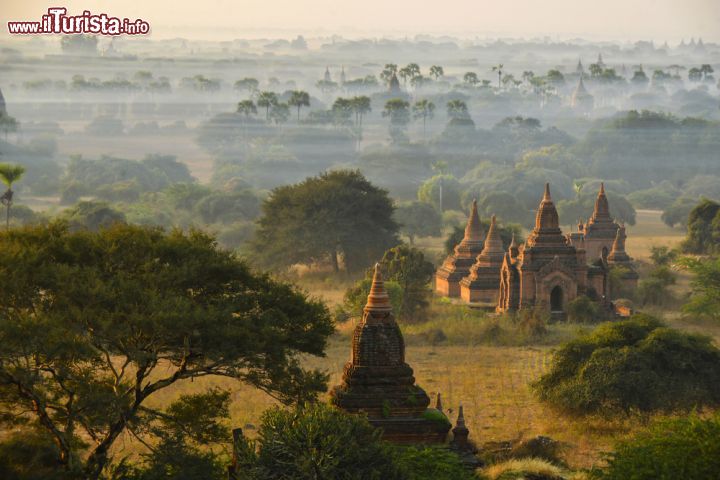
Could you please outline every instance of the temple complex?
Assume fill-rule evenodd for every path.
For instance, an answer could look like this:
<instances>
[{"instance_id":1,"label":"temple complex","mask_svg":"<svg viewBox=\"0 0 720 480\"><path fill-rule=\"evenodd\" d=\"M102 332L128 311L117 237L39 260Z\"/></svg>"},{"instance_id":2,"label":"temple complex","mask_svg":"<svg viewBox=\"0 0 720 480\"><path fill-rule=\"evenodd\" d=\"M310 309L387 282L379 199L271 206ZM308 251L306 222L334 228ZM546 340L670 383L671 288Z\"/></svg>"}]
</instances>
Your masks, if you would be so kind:
<instances>
[{"instance_id":1,"label":"temple complex","mask_svg":"<svg viewBox=\"0 0 720 480\"><path fill-rule=\"evenodd\" d=\"M601 183L599 192L595 201L594 209L592 215L586 224L580 223L578 226L579 232L571 234L571 238L574 245L579 248L584 248L588 259L596 259L600 257L607 256L612 248L617 233L620 227L613 219L610 214L609 206L603 183Z\"/></svg>"},{"instance_id":2,"label":"temple complex","mask_svg":"<svg viewBox=\"0 0 720 480\"><path fill-rule=\"evenodd\" d=\"M460 297L467 302L473 302L496 303L498 298L500 273L505 253L496 223L496 218L493 214L482 252L478 255L467 276L460 281Z\"/></svg>"},{"instance_id":3,"label":"temple complex","mask_svg":"<svg viewBox=\"0 0 720 480\"><path fill-rule=\"evenodd\" d=\"M483 249L483 243L484 237L477 210L477 203L474 199L470 214L466 225L464 237L460 243L454 248L454 253L448 256L436 273L435 282L436 291L443 296L452 297L460 297L461 293L460 283L462 279L470 274L470 269L476 261L478 255L480 255Z\"/></svg>"},{"instance_id":4,"label":"temple complex","mask_svg":"<svg viewBox=\"0 0 720 480\"><path fill-rule=\"evenodd\" d=\"M500 277L500 290L497 310L503 312L544 305L553 315L560 316L566 311L567 304L579 295L586 294L588 289L588 268L584 251L573 246L560 229L558 214L550 194L549 184L546 184L544 195L536 214L535 227L523 247L518 250L517 258L513 259L509 251L504 259ZM606 291L598 293L604 298Z\"/></svg>"},{"instance_id":5,"label":"temple complex","mask_svg":"<svg viewBox=\"0 0 720 480\"><path fill-rule=\"evenodd\" d=\"M405 362L405 346L401 331L393 315L389 297L386 291L378 265L376 265L371 288L361 321L355 329L352 341L351 357L344 367L342 383L331 390L331 403L350 413L365 413L371 425L383 429L383 439L402 444L444 443L451 425L443 413L435 409L428 409L430 399L424 390L415 384L412 368Z\"/></svg>"}]
</instances>

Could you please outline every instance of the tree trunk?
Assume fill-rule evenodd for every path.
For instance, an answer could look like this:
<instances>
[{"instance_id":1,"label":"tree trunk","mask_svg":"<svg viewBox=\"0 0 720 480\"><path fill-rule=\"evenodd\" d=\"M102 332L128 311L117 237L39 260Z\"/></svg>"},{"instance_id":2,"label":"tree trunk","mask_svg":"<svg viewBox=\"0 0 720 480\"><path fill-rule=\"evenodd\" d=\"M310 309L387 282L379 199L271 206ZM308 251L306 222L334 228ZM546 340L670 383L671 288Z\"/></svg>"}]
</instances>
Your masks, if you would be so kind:
<instances>
[{"instance_id":1,"label":"tree trunk","mask_svg":"<svg viewBox=\"0 0 720 480\"><path fill-rule=\"evenodd\" d=\"M6 230L9 230L10 209L11 207L11 206L9 202L6 209Z\"/></svg>"},{"instance_id":2,"label":"tree trunk","mask_svg":"<svg viewBox=\"0 0 720 480\"><path fill-rule=\"evenodd\" d=\"M337 250L334 250L331 255L332 259L333 268L335 273L339 273L339 265L338 254Z\"/></svg>"}]
</instances>

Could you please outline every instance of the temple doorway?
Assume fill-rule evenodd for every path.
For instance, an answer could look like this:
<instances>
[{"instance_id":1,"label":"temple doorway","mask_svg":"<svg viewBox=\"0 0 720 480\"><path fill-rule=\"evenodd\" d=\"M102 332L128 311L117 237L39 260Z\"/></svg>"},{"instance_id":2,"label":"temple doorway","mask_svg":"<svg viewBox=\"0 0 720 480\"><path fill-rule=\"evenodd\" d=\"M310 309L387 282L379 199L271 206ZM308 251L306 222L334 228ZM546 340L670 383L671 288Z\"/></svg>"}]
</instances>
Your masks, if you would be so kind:
<instances>
[{"instance_id":1,"label":"temple doorway","mask_svg":"<svg viewBox=\"0 0 720 480\"><path fill-rule=\"evenodd\" d=\"M562 289L559 285L554 287L551 291L550 296L550 308L551 312L563 312L563 293Z\"/></svg>"}]
</instances>

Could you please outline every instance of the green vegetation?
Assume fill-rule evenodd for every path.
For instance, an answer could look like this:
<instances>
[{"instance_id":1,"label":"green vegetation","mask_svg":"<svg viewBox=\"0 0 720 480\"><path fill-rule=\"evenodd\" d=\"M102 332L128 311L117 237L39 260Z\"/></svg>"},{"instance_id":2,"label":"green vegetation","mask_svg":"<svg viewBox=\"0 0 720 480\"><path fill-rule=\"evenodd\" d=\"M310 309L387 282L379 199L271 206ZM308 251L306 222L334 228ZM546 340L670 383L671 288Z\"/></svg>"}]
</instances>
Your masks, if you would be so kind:
<instances>
[{"instance_id":1,"label":"green vegetation","mask_svg":"<svg viewBox=\"0 0 720 480\"><path fill-rule=\"evenodd\" d=\"M683 250L690 253L716 253L720 252L720 214L720 204L707 199L702 199L689 213L687 224L687 236L682 246Z\"/></svg>"},{"instance_id":2,"label":"green vegetation","mask_svg":"<svg viewBox=\"0 0 720 480\"><path fill-rule=\"evenodd\" d=\"M691 286L692 290L689 300L683 307L683 311L688 314L701 318L708 318L716 322L720 320L720 256L713 259L701 260L688 258L683 260L683 264L693 275Z\"/></svg>"},{"instance_id":3,"label":"green vegetation","mask_svg":"<svg viewBox=\"0 0 720 480\"><path fill-rule=\"evenodd\" d=\"M641 480L704 479L714 478L720 470L720 415L716 414L706 419L694 413L685 417L665 419L656 422L649 428L636 434L630 439L618 442L614 451L608 457L608 467L597 477L607 480L624 480L628 479Z\"/></svg>"},{"instance_id":4,"label":"green vegetation","mask_svg":"<svg viewBox=\"0 0 720 480\"><path fill-rule=\"evenodd\" d=\"M704 406L720 405L720 352L709 337L684 333L664 326L657 319L644 315L636 315L629 320L600 325L590 334L582 336L565 344L555 353L550 371L541 377L533 386L539 398L564 412L575 415L598 414L604 416L638 413L685 411Z\"/></svg>"},{"instance_id":5,"label":"green vegetation","mask_svg":"<svg viewBox=\"0 0 720 480\"><path fill-rule=\"evenodd\" d=\"M54 469L68 473L82 471L82 478L97 479L110 464L112 447L122 436L131 432L139 438L156 436L147 417L161 419L188 411L184 407L156 410L146 405L149 397L185 379L208 376L230 377L251 384L287 404L312 398L325 389L326 375L301 367L299 354L324 355L325 342L333 329L326 307L291 286L251 272L247 266L229 253L217 249L212 238L195 230L187 234L118 224L95 233L83 230L72 234L65 226L54 224L47 227L27 227L0 234L0 269L13 274L4 275L0 291L0 303L5 321L0 322L0 384L2 421L39 433L46 443L52 442ZM225 404L220 397L198 401L212 418ZM203 419L194 412L174 418ZM174 443L177 437L161 437L161 441ZM200 430L210 433L210 423Z\"/></svg>"},{"instance_id":6,"label":"green vegetation","mask_svg":"<svg viewBox=\"0 0 720 480\"><path fill-rule=\"evenodd\" d=\"M261 265L274 268L285 268L296 264L329 263L337 273L342 263L348 272L363 270L378 260L386 249L397 243L396 233L398 226L392 218L394 208L386 192L372 185L357 171L336 171L309 178L299 184L276 188L262 204L262 213L252 246L255 257Z\"/></svg>"}]
</instances>

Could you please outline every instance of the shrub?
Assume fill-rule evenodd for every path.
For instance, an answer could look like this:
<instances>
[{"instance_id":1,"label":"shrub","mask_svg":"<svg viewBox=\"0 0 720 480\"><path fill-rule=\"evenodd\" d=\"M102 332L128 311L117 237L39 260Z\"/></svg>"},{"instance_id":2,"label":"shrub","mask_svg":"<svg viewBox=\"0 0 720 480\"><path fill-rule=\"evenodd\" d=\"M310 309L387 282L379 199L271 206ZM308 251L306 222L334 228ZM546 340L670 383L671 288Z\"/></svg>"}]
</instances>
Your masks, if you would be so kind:
<instances>
[{"instance_id":1,"label":"shrub","mask_svg":"<svg viewBox=\"0 0 720 480\"><path fill-rule=\"evenodd\" d=\"M598 320L599 309L597 303L592 301L589 297L582 295L568 303L567 311L568 321L576 323L589 323Z\"/></svg>"},{"instance_id":2,"label":"shrub","mask_svg":"<svg viewBox=\"0 0 720 480\"><path fill-rule=\"evenodd\" d=\"M601 325L592 332L565 344L554 355L551 370L532 386L540 399L566 412L578 415L599 414L607 416L635 412L646 413L660 411L688 410L700 406L712 406L720 404L720 352L708 337L685 333L665 327L657 320L646 315L635 315L629 320Z\"/></svg>"},{"instance_id":3,"label":"shrub","mask_svg":"<svg viewBox=\"0 0 720 480\"><path fill-rule=\"evenodd\" d=\"M668 419L659 421L633 438L618 443L614 452L609 455L607 468L601 477L607 480L673 480L677 479L694 480L717 478L720 471L720 413L709 419L701 419L696 413L684 418Z\"/></svg>"},{"instance_id":4,"label":"shrub","mask_svg":"<svg viewBox=\"0 0 720 480\"><path fill-rule=\"evenodd\" d=\"M401 479L405 477L395 463L392 448L380 439L381 432L370 425L364 417L345 413L328 405L320 404L309 404L295 410L286 410L276 407L264 412L256 441L249 442L237 449L242 454L239 460L240 478L264 480L279 479L378 479Z\"/></svg>"},{"instance_id":5,"label":"shrub","mask_svg":"<svg viewBox=\"0 0 720 480\"><path fill-rule=\"evenodd\" d=\"M538 480L565 480L569 478L566 474L563 469L544 460L536 458L528 458L524 459L514 459L493 465L483 470L479 471L480 478L491 480L523 480L527 479Z\"/></svg>"},{"instance_id":6,"label":"shrub","mask_svg":"<svg viewBox=\"0 0 720 480\"><path fill-rule=\"evenodd\" d=\"M407 480L470 480L475 478L464 466L458 456L448 449L441 447L399 447L395 453L395 461Z\"/></svg>"}]
</instances>

